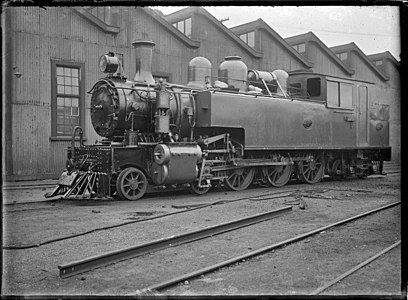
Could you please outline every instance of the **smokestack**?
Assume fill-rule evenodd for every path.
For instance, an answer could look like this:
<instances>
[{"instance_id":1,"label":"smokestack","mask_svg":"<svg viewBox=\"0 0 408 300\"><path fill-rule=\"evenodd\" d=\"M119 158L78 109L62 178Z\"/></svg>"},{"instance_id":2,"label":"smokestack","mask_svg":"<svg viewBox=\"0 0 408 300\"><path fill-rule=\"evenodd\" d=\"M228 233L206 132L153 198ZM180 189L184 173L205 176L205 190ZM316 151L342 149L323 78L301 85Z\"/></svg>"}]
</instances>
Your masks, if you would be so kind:
<instances>
[{"instance_id":1,"label":"smokestack","mask_svg":"<svg viewBox=\"0 0 408 300\"><path fill-rule=\"evenodd\" d=\"M134 46L136 55L136 73L133 81L143 82L149 84L155 84L155 80L154 80L151 72L152 66L152 49L155 45L155 43L151 41L135 41L131 44Z\"/></svg>"}]
</instances>

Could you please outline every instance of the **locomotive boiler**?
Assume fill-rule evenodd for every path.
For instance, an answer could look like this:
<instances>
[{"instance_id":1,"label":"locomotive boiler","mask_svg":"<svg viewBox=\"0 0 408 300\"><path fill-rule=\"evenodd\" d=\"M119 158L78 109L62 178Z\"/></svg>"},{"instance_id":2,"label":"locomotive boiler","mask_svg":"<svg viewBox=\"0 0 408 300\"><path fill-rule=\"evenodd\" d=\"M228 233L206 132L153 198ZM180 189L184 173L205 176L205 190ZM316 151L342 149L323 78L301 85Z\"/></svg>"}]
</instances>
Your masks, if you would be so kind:
<instances>
[{"instance_id":1,"label":"locomotive boiler","mask_svg":"<svg viewBox=\"0 0 408 300\"><path fill-rule=\"evenodd\" d=\"M188 68L188 84L180 85L154 80L151 71L153 41L137 41L133 43L136 55L136 73L133 80L128 80L118 73L119 61L112 52L102 56L100 60L100 69L108 75L97 81L90 91L92 95L90 112L93 128L104 139L95 145L85 145L82 140L83 131L79 126L73 130L71 146L67 150L67 168L61 176L59 184L49 196L61 195L65 198L86 198L118 196L128 200L136 200L142 197L148 188L160 188L186 186L195 194L205 194L214 184L236 191L245 189L253 183L259 183L277 187L283 186L293 177L310 184L319 182L326 175L339 179L349 176L363 177L381 171L382 161L390 159L388 106L369 102L369 96L373 87L372 83L302 71L288 73L282 70L267 71L249 70L239 57L229 55L218 69L218 78L211 78L211 62L203 57L197 57L190 61ZM74 142L79 134L79 146Z\"/></svg>"}]
</instances>

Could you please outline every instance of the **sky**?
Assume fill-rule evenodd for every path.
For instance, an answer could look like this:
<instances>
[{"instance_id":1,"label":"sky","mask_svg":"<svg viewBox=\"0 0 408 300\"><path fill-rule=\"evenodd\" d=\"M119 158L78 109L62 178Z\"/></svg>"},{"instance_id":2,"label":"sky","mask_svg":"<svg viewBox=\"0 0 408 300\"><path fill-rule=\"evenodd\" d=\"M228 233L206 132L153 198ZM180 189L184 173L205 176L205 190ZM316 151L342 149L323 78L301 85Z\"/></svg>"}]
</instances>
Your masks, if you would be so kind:
<instances>
[{"instance_id":1,"label":"sky","mask_svg":"<svg viewBox=\"0 0 408 300\"><path fill-rule=\"evenodd\" d=\"M398 6L279 6L201 6L219 20L229 18L229 20L222 23L229 28L262 18L265 22L283 38L297 35L312 31L326 46L331 47L353 42L367 55L388 51L400 62L400 37L399 10ZM166 15L184 8L183 6L163 6L159 7L150 7L161 10Z\"/></svg>"}]
</instances>

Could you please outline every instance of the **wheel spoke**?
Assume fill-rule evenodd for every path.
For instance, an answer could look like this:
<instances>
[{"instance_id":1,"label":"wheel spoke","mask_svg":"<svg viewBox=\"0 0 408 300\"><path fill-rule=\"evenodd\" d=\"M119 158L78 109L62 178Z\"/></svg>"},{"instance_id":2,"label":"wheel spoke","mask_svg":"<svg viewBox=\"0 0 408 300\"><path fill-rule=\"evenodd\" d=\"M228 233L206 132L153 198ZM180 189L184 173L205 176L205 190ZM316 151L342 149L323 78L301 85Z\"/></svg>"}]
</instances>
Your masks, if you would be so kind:
<instances>
[{"instance_id":1,"label":"wheel spoke","mask_svg":"<svg viewBox=\"0 0 408 300\"><path fill-rule=\"evenodd\" d=\"M324 165L325 165L323 156L321 155L319 156L314 158L310 156L310 162L302 161L299 164L298 172L299 180L300 178L303 182L310 183L310 184L319 182L322 178L322 174L324 174Z\"/></svg>"},{"instance_id":2,"label":"wheel spoke","mask_svg":"<svg viewBox=\"0 0 408 300\"><path fill-rule=\"evenodd\" d=\"M244 169L239 169L231 170L229 175L225 181L226 187L232 190L238 191L246 189L252 182L254 175L254 169L248 168Z\"/></svg>"},{"instance_id":3,"label":"wheel spoke","mask_svg":"<svg viewBox=\"0 0 408 300\"><path fill-rule=\"evenodd\" d=\"M119 196L125 199L130 200L136 200L142 197L146 191L147 187L147 180L143 172L138 169L133 167L130 167L123 170L119 175L116 182L116 189Z\"/></svg>"}]
</instances>

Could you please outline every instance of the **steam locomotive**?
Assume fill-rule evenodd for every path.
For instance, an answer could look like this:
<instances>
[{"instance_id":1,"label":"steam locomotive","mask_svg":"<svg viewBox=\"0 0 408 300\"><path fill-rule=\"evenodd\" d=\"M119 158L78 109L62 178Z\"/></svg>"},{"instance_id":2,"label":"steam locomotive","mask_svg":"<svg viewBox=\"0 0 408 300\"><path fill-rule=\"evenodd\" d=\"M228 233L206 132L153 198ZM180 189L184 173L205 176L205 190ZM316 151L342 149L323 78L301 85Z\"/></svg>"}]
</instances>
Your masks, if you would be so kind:
<instances>
[{"instance_id":1,"label":"steam locomotive","mask_svg":"<svg viewBox=\"0 0 408 300\"><path fill-rule=\"evenodd\" d=\"M148 188L164 188L186 186L195 194L205 194L213 185L220 185L230 190L241 191L256 182L279 188L295 177L306 183L313 184L319 182L326 175L339 179L350 176L364 177L371 174L382 172L382 161L390 160L391 152L389 145L389 106L368 102L373 87L372 83L305 71L286 72L282 70L269 71L249 70L239 57L229 56L219 65L218 78L211 78L211 62L203 57L192 58L188 67L188 84L182 85L154 80L151 71L153 41L135 41L136 73L133 81L125 79L118 71L120 62L113 52L100 57L100 69L107 74L105 78L98 80L91 90L91 119L94 130L105 139L93 145L84 145L83 140L83 130L78 126L73 129L71 146L67 150L67 163L58 185L47 197L61 195L65 198L108 198L116 195L126 200L136 200L142 198Z\"/></svg>"}]
</instances>

